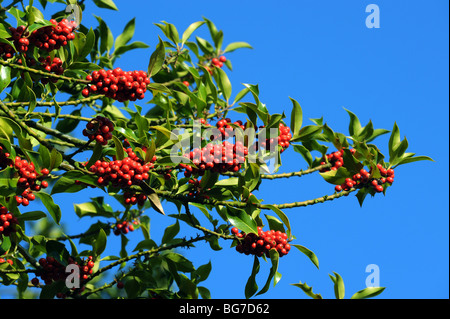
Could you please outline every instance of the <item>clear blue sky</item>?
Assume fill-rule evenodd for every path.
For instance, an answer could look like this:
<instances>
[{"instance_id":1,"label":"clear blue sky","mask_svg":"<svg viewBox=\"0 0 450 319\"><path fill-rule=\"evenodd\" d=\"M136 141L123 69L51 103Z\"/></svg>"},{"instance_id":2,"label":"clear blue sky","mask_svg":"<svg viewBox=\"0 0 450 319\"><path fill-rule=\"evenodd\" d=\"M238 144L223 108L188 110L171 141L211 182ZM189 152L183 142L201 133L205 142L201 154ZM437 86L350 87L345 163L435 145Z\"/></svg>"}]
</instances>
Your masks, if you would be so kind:
<instances>
[{"instance_id":1,"label":"clear blue sky","mask_svg":"<svg viewBox=\"0 0 450 319\"><path fill-rule=\"evenodd\" d=\"M116 64L125 70L146 69L149 59L162 33L153 23L165 21L175 24L180 33L191 23L206 17L225 33L224 45L236 41L250 42L254 50L242 49L226 55L233 64L233 72L227 71L232 82L234 94L242 88L241 83L259 84L261 101L266 104L271 114L284 112L289 116L291 109L290 97L297 99L303 108L305 126L309 119L322 117L336 131L347 133L348 117L344 107L357 114L364 126L371 119L376 128L392 129L396 120L402 137L406 136L409 142L408 151L432 157L436 162L420 162L397 167L395 183L386 194L367 199L361 209L355 196L309 207L284 210L290 219L297 244L304 245L315 252L320 262L319 270L302 254L295 250L280 260L281 281L261 298L305 298L304 293L290 283L306 282L325 298L334 298L333 285L328 275L335 271L343 277L346 287L346 297L365 287L367 264L379 265L381 286L387 287L380 298L448 298L449 251L448 142L449 131L448 58L448 1L442 1L285 1L281 2L265 1L133 1L115 0L120 12L99 9L88 3L82 22L88 26L97 26L93 14L100 15L110 26L115 37L120 34L127 21L136 16L136 31L134 40L146 42L151 48L126 53ZM229 242L221 241L223 249L217 253L200 243L196 249L180 250L197 267L211 260L213 269L209 279L203 284L210 289L213 298L244 298L244 286L251 271L253 257L239 254L229 247ZM299 178L265 181L256 195L267 203L281 203L305 200L333 193L333 187L316 175ZM67 199L66 195L55 196L63 211L63 221L67 223L70 235L78 232L92 220L76 223L71 203L87 201L90 192L84 191ZM282 155L282 172L296 171L307 167L301 156L291 148ZM165 227L174 223L173 219L148 211L151 221L151 236L158 243ZM367 14L364 9L372 2L380 7L380 29L368 29L365 24ZM264 285L270 266L262 261L260 273L257 278L260 288ZM387 155L387 135L376 140L376 144ZM208 29L204 26L195 33L208 39ZM136 242L142 239L140 233L132 233L129 238ZM119 241L110 254L119 254ZM196 233L183 228L183 234L191 235ZM166 211L176 210L169 204Z\"/></svg>"}]
</instances>

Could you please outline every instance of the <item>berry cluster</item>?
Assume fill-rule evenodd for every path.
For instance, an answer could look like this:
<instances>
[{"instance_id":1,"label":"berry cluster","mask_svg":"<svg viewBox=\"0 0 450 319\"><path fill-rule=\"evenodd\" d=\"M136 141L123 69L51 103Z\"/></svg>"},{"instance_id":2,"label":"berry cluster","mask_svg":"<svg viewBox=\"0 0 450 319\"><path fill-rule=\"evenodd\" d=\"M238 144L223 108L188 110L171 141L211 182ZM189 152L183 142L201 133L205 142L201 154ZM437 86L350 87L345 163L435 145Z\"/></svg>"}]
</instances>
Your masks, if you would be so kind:
<instances>
[{"instance_id":1,"label":"berry cluster","mask_svg":"<svg viewBox=\"0 0 450 319\"><path fill-rule=\"evenodd\" d=\"M99 160L89 168L90 171L97 174L98 178L97 182L101 185L106 186L110 183L114 186L122 187L121 188L139 184L140 182L149 178L148 171L153 167L153 163L147 163L143 165L139 162L129 157L127 157L122 160L117 160L108 162Z\"/></svg>"},{"instance_id":2,"label":"berry cluster","mask_svg":"<svg viewBox=\"0 0 450 319\"><path fill-rule=\"evenodd\" d=\"M4 258L0 257L0 264L7 262L8 263L11 265L13 265L13 261L11 259L7 259L5 260Z\"/></svg>"},{"instance_id":3,"label":"berry cluster","mask_svg":"<svg viewBox=\"0 0 450 319\"><path fill-rule=\"evenodd\" d=\"M149 177L148 171L154 168L154 164L157 159L155 155L148 163L144 163L144 161L135 154L131 147L124 149L128 156L122 160L104 161L97 160L89 169L92 172L98 176L98 183L103 186L108 186L110 182L114 187L125 188L125 189L133 185L139 185L142 181L146 181ZM128 191L124 191L124 198L125 204L136 204L142 206L147 198L146 194L138 194ZM142 150L146 151L145 146Z\"/></svg>"},{"instance_id":4,"label":"berry cluster","mask_svg":"<svg viewBox=\"0 0 450 319\"><path fill-rule=\"evenodd\" d=\"M10 45L6 43L0 42L0 58L5 60L9 59L13 57L15 53L14 48Z\"/></svg>"},{"instance_id":5,"label":"berry cluster","mask_svg":"<svg viewBox=\"0 0 450 319\"><path fill-rule=\"evenodd\" d=\"M127 191L125 191L123 195L124 199L124 203L127 205L133 205L138 204L138 206L143 206L148 197L145 194L141 193L138 194L138 193Z\"/></svg>"},{"instance_id":6,"label":"berry cluster","mask_svg":"<svg viewBox=\"0 0 450 319\"><path fill-rule=\"evenodd\" d=\"M203 189L200 185L201 181L195 178L191 179L190 179L188 183L192 185L192 189L189 191L188 196L188 197L195 198L200 198L207 199L211 198L208 195L204 194L204 190Z\"/></svg>"},{"instance_id":7,"label":"berry cluster","mask_svg":"<svg viewBox=\"0 0 450 319\"><path fill-rule=\"evenodd\" d=\"M352 178L346 178L345 182L341 185L335 185L335 191L338 192L343 191L341 190L348 191L353 187L357 188L366 187L372 187L377 193L383 192L384 189L383 185L387 183L387 184L391 185L394 180L394 170L390 168L388 169L384 168L381 164L377 164L377 168L378 168L382 177L378 179L374 178L371 178L372 172L371 169L368 173L365 169L361 169L359 173L353 175Z\"/></svg>"},{"instance_id":8,"label":"berry cluster","mask_svg":"<svg viewBox=\"0 0 450 319\"><path fill-rule=\"evenodd\" d=\"M264 255L269 256L270 249L276 249L281 257L288 254L290 250L291 246L288 242L288 238L287 234L280 231L270 230L263 232L262 228L258 226L258 235L251 233L246 234L235 227L231 229L232 234L236 235L239 238L243 239L237 244L236 249L239 253L243 253L247 255L251 254L260 257Z\"/></svg>"},{"instance_id":9,"label":"berry cluster","mask_svg":"<svg viewBox=\"0 0 450 319\"><path fill-rule=\"evenodd\" d=\"M184 176L189 177L194 174L198 174L199 176L203 176L206 170L210 170L214 172L224 173L227 172L235 172L239 171L241 167L241 163L244 163L245 157L248 153L248 149L240 142L233 144L225 140L222 144L215 144L210 143L201 149L196 148L188 154L183 155L190 159L195 166L195 167L181 163L179 166L185 169Z\"/></svg>"},{"instance_id":10,"label":"berry cluster","mask_svg":"<svg viewBox=\"0 0 450 319\"><path fill-rule=\"evenodd\" d=\"M286 126L282 123L279 123L279 129L280 135L276 138L265 139L267 140L262 142L261 143L261 147L267 149L265 150L270 150L270 145L274 143L278 143L281 147L280 153L284 152L290 145L290 141L292 137L292 135L290 131L290 128Z\"/></svg>"},{"instance_id":11,"label":"berry cluster","mask_svg":"<svg viewBox=\"0 0 450 319\"><path fill-rule=\"evenodd\" d=\"M343 156L344 154L344 148L340 150L329 154L326 154L326 158L331 165L331 167L329 168L325 168L320 170L320 172L326 172L332 170L336 170L343 166L344 164ZM353 154L357 151L354 149L350 149L350 152ZM320 162L320 165L325 165L326 163L327 162L324 161Z\"/></svg>"},{"instance_id":12,"label":"berry cluster","mask_svg":"<svg viewBox=\"0 0 450 319\"><path fill-rule=\"evenodd\" d=\"M36 170L33 163L30 163L26 160L16 156L14 162L14 166L18 171L19 175L18 184L17 182L18 193L22 190L21 195L17 195L15 198L18 205L28 206L30 201L32 201L36 198L32 191L39 191L43 188L48 188L48 182L42 179L49 175L50 171L46 168L41 169L40 175Z\"/></svg>"},{"instance_id":13,"label":"berry cluster","mask_svg":"<svg viewBox=\"0 0 450 319\"><path fill-rule=\"evenodd\" d=\"M119 101L119 102L140 100L144 98L147 87L150 81L146 72L142 71L131 71L125 72L120 68L116 68L113 70L105 70L93 71L92 74L87 76L86 79L91 82L87 87L83 89L82 94L84 97L88 97L90 93L104 94L105 96Z\"/></svg>"},{"instance_id":14,"label":"berry cluster","mask_svg":"<svg viewBox=\"0 0 450 319\"><path fill-rule=\"evenodd\" d=\"M232 136L233 130L234 130L233 126L230 125L231 123L231 119L227 118L219 120L216 124L216 126L219 131L221 135L222 140L225 140L231 136ZM242 121L238 120L231 124L233 124L239 127L243 130L245 130L245 126L243 125ZM211 140L217 139L220 135L218 136L211 136Z\"/></svg>"},{"instance_id":15,"label":"berry cluster","mask_svg":"<svg viewBox=\"0 0 450 319\"><path fill-rule=\"evenodd\" d=\"M37 277L33 278L30 282L35 286L39 286L40 284L38 277L39 277L43 280L45 285L49 285L56 281L65 280L70 273L66 273L66 267L63 265L52 256L48 256L45 258L40 258L39 263L42 268L36 273ZM87 260L83 260L79 264L73 257L69 257L67 262L72 265L73 264L78 266L79 270L80 280L87 280L90 274L92 274L95 264L92 256L88 256ZM56 296L59 298L65 298L65 294L59 292Z\"/></svg>"},{"instance_id":16,"label":"berry cluster","mask_svg":"<svg viewBox=\"0 0 450 319\"><path fill-rule=\"evenodd\" d=\"M134 225L138 225L140 223L136 220L135 220L131 223L128 221L118 222L114 227L113 232L115 235L126 234L135 230Z\"/></svg>"},{"instance_id":17,"label":"berry cluster","mask_svg":"<svg viewBox=\"0 0 450 319\"><path fill-rule=\"evenodd\" d=\"M57 57L54 57L53 59L49 56L45 57L47 58L41 57L39 59L40 64L41 62L41 67L47 72L53 72L54 74L61 75L64 73L64 68L62 67L63 63L61 59ZM49 78L42 78L41 81L44 85L48 83L50 80ZM59 80L55 78L52 78L51 80L54 84L55 83Z\"/></svg>"},{"instance_id":18,"label":"berry cluster","mask_svg":"<svg viewBox=\"0 0 450 319\"><path fill-rule=\"evenodd\" d=\"M69 40L70 41L75 39L75 34L73 33L76 27L76 22L64 19L59 22L53 19L51 19L52 26L48 26L34 30L31 34L29 38L30 43L38 48L48 52L55 50L67 45Z\"/></svg>"},{"instance_id":19,"label":"berry cluster","mask_svg":"<svg viewBox=\"0 0 450 319\"><path fill-rule=\"evenodd\" d=\"M217 67L222 68L223 66L223 62L224 64L227 60L225 56L221 56L218 58L212 58L211 62L211 66L213 67Z\"/></svg>"},{"instance_id":20,"label":"berry cluster","mask_svg":"<svg viewBox=\"0 0 450 319\"><path fill-rule=\"evenodd\" d=\"M8 157L10 157L10 153L6 152L2 152L4 151L4 149L2 145L0 145L0 170L2 170L6 168L7 167L13 167L13 161Z\"/></svg>"},{"instance_id":21,"label":"berry cluster","mask_svg":"<svg viewBox=\"0 0 450 319\"><path fill-rule=\"evenodd\" d=\"M106 145L111 138L112 140L112 132L114 129L114 123L107 118L101 116L97 116L86 124L86 128L82 131L83 135L89 138L89 140L96 140L98 144Z\"/></svg>"},{"instance_id":22,"label":"berry cluster","mask_svg":"<svg viewBox=\"0 0 450 319\"><path fill-rule=\"evenodd\" d=\"M30 41L27 37L29 36L29 32L27 31L25 26L18 26L17 28L11 27L9 29L11 33L12 37L10 40L13 40L14 46L19 53L24 53L28 51L28 46L30 45Z\"/></svg>"},{"instance_id":23,"label":"berry cluster","mask_svg":"<svg viewBox=\"0 0 450 319\"><path fill-rule=\"evenodd\" d=\"M0 238L2 235L9 236L11 233L16 231L15 226L18 222L17 218L10 213L6 207L0 205Z\"/></svg>"}]
</instances>

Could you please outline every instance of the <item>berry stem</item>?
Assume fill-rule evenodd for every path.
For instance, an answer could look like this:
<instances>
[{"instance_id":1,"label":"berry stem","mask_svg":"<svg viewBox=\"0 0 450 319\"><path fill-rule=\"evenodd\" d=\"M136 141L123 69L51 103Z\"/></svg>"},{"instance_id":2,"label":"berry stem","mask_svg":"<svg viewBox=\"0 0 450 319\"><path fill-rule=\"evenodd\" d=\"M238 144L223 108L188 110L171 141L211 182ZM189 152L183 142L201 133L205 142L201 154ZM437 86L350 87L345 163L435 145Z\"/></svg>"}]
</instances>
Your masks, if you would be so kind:
<instances>
[{"instance_id":1,"label":"berry stem","mask_svg":"<svg viewBox=\"0 0 450 319\"><path fill-rule=\"evenodd\" d=\"M60 102L49 102L37 101L36 106L53 106L56 104L60 106L70 106L88 103L99 99L103 98L103 95L95 95L89 97L75 100ZM9 103L4 103L6 106L11 107L22 107L27 106L31 103L29 102L7 102ZM50 114L51 113L40 113L44 116L50 117ZM62 118L66 115L62 114L58 116ZM56 113L51 116L52 117L56 116ZM75 118L77 116L69 115ZM21 113L26 114L26 111ZM36 113L31 113L34 114ZM70 116L65 116L68 117Z\"/></svg>"},{"instance_id":2,"label":"berry stem","mask_svg":"<svg viewBox=\"0 0 450 319\"><path fill-rule=\"evenodd\" d=\"M84 79L68 77L67 76L59 75L27 67L9 62L1 60L0 59L0 64L6 66L13 68L23 70L32 73L38 74L46 77L47 78L51 78L63 80L71 82L83 83L84 84L88 84L91 82Z\"/></svg>"},{"instance_id":3,"label":"berry stem","mask_svg":"<svg viewBox=\"0 0 450 319\"><path fill-rule=\"evenodd\" d=\"M299 177L319 171L324 168L328 168L332 165L328 163L329 164L320 165L316 167L304 170L293 172L277 174L262 174L259 176L263 179L267 179L272 180L282 178L288 178L296 176ZM242 173L227 172L229 173L224 173L224 175L231 176L239 177Z\"/></svg>"}]
</instances>

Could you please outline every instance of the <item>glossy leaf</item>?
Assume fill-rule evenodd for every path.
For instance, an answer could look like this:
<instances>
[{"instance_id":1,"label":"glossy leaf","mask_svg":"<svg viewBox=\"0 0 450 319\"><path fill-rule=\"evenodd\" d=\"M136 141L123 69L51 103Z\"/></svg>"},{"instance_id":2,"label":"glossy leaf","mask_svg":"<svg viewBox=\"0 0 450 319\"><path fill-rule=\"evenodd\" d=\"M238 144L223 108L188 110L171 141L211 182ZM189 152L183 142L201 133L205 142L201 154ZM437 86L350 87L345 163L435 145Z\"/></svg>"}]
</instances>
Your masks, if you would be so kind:
<instances>
[{"instance_id":1,"label":"glossy leaf","mask_svg":"<svg viewBox=\"0 0 450 319\"><path fill-rule=\"evenodd\" d=\"M245 288L245 295L246 299L248 299L252 297L257 291L258 290L258 286L256 282L256 276L259 272L260 268L260 264L258 256L254 256L254 260L251 274L248 279Z\"/></svg>"},{"instance_id":2,"label":"glossy leaf","mask_svg":"<svg viewBox=\"0 0 450 319\"><path fill-rule=\"evenodd\" d=\"M49 194L42 192L36 192L34 195L40 199L55 222L58 226L61 219L61 211L60 207L56 204L54 203L53 199Z\"/></svg>"},{"instance_id":3,"label":"glossy leaf","mask_svg":"<svg viewBox=\"0 0 450 319\"><path fill-rule=\"evenodd\" d=\"M292 244L292 246L296 247L296 248L307 256L318 269L319 269L319 262L317 256L312 251L305 247L301 245L296 244Z\"/></svg>"},{"instance_id":4,"label":"glossy leaf","mask_svg":"<svg viewBox=\"0 0 450 319\"><path fill-rule=\"evenodd\" d=\"M317 294L312 291L312 287L309 286L305 283L300 282L296 284L290 284L301 289L309 296L314 299L323 299L321 295L319 294Z\"/></svg>"},{"instance_id":5,"label":"glossy leaf","mask_svg":"<svg viewBox=\"0 0 450 319\"><path fill-rule=\"evenodd\" d=\"M345 288L344 283L342 278L338 273L334 272L335 276L329 275L332 280L334 283L334 290L336 298L337 299L344 299L345 293Z\"/></svg>"},{"instance_id":6,"label":"glossy leaf","mask_svg":"<svg viewBox=\"0 0 450 319\"><path fill-rule=\"evenodd\" d=\"M157 46L155 51L151 55L148 67L148 75L150 78L156 74L160 71L164 63L165 55L165 49L164 42L159 37L159 42Z\"/></svg>"},{"instance_id":7,"label":"glossy leaf","mask_svg":"<svg viewBox=\"0 0 450 319\"><path fill-rule=\"evenodd\" d=\"M199 21L191 24L184 32L182 36L181 44L183 45L190 37L192 33L202 25L206 22L204 21Z\"/></svg>"},{"instance_id":8,"label":"glossy leaf","mask_svg":"<svg viewBox=\"0 0 450 319\"><path fill-rule=\"evenodd\" d=\"M293 102L293 106L291 114L291 121L290 128L293 135L300 131L302 125L303 119L303 114L302 109L300 105L295 99L291 98L289 99Z\"/></svg>"},{"instance_id":9,"label":"glossy leaf","mask_svg":"<svg viewBox=\"0 0 450 319\"><path fill-rule=\"evenodd\" d=\"M385 287L368 287L364 289L359 291L353 295L350 299L363 299L372 298L382 293L385 289Z\"/></svg>"},{"instance_id":10,"label":"glossy leaf","mask_svg":"<svg viewBox=\"0 0 450 319\"><path fill-rule=\"evenodd\" d=\"M227 45L223 52L226 53L227 53L237 50L235 49L246 48L253 49L253 47L249 44L245 42L234 42Z\"/></svg>"}]
</instances>

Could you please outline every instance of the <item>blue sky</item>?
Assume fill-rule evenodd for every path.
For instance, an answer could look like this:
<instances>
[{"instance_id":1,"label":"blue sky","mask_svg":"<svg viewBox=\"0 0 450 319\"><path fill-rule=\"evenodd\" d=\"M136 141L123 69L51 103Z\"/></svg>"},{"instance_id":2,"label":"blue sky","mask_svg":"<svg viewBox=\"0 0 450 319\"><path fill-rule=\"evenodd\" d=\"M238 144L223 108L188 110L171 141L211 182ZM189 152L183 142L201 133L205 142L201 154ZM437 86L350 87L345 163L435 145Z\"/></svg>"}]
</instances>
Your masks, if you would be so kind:
<instances>
[{"instance_id":1,"label":"blue sky","mask_svg":"<svg viewBox=\"0 0 450 319\"><path fill-rule=\"evenodd\" d=\"M292 107L288 97L295 98L302 106L305 126L309 118L322 118L336 131L347 133L349 119L344 107L357 114L364 126L371 119L376 128L391 129L396 121L402 136L409 140L409 152L432 157L436 162L420 162L397 167L395 183L386 194L367 199L361 209L355 196L309 207L284 210L291 222L296 244L304 245L315 252L320 262L319 270L301 253L293 250L280 260L281 281L260 298L305 298L304 292L290 284L304 281L325 298L334 298L333 285L328 275L337 272L344 278L347 298L365 286L367 264L377 264L380 270L380 285L386 288L380 298L448 298L449 249L448 144L449 128L448 117L448 1L442 1L313 1L231 1L221 2L199 1L131 1L115 0L120 12L95 8L89 1L83 16L83 24L94 27L98 24L92 14L100 15L110 27L115 37L120 34L127 21L136 17L136 32L133 40L146 42L151 48L126 53L116 64L125 70L146 69L150 57L162 33L153 23L165 21L175 24L180 33L192 23L206 17L225 33L224 44L244 40L253 46L253 50L243 49L226 55L233 64L233 72L227 71L233 86L233 95L240 91L242 83L259 84L260 98L272 114L284 112L289 116ZM229 248L229 242L221 241L223 250L214 253L205 245L199 244L197 249L179 250L197 266L212 261L213 271L204 285L210 289L213 298L244 298L244 287L254 260ZM256 194L267 203L281 203L305 200L333 193L333 187L316 174L299 178L265 181ZM91 220L78 221L71 204L86 201L90 194L85 191L67 198L66 194L54 196L63 211L63 221L69 225L69 233L79 233ZM308 166L291 147L282 155L283 165L280 172L298 171ZM151 221L151 236L158 243L166 226L174 223L173 219L148 211ZM380 9L380 29L366 28L366 5L376 3ZM269 263L262 262L257 281L261 288L264 284L270 267ZM375 140L381 151L387 155L388 135ZM210 36L204 25L195 34L205 38ZM112 254L117 254L120 247L118 240L115 253L114 239L110 240ZM140 241L141 233L131 233L130 239ZM196 233L184 227L181 234L191 235ZM175 208L169 203L166 212Z\"/></svg>"}]
</instances>

